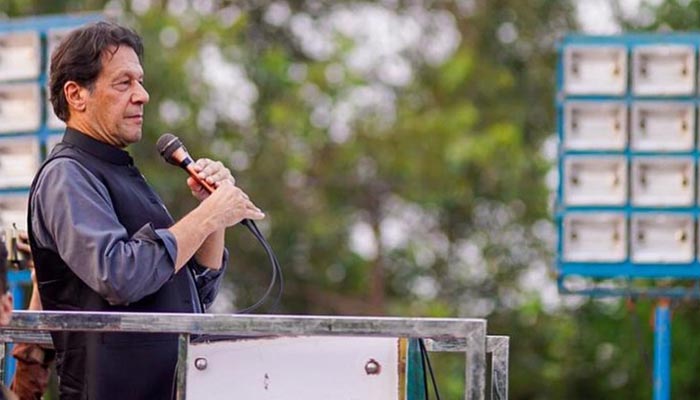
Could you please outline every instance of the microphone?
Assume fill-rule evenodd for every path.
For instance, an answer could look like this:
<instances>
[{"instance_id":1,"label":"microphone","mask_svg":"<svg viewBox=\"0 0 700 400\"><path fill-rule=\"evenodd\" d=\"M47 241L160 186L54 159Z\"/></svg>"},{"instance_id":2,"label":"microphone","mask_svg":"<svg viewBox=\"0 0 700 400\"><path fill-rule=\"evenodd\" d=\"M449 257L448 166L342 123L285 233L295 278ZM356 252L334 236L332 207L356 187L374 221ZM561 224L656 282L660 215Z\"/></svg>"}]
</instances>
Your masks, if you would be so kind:
<instances>
[{"instance_id":1,"label":"microphone","mask_svg":"<svg viewBox=\"0 0 700 400\"><path fill-rule=\"evenodd\" d=\"M204 180L200 178L194 168L194 161L179 138L173 134L165 133L158 140L155 147L166 162L184 169L193 179L204 187L209 193L213 193L215 188ZM284 287L284 282L281 268L274 252L263 235L259 230L253 220L247 219L243 219L241 222L256 238L261 244L265 250L270 260L272 267L272 277L267 289L261 298L254 304L244 309L239 311L239 313L248 313L257 309L265 303L272 292L276 283L279 282L279 289L272 307L274 310L281 298Z\"/></svg>"},{"instance_id":2,"label":"microphone","mask_svg":"<svg viewBox=\"0 0 700 400\"><path fill-rule=\"evenodd\" d=\"M199 177L193 166L194 162L180 139L176 136L169 133L165 133L157 140L156 147L161 156L170 164L183 168L195 181L201 185L210 193L214 192L215 188L204 180Z\"/></svg>"}]
</instances>

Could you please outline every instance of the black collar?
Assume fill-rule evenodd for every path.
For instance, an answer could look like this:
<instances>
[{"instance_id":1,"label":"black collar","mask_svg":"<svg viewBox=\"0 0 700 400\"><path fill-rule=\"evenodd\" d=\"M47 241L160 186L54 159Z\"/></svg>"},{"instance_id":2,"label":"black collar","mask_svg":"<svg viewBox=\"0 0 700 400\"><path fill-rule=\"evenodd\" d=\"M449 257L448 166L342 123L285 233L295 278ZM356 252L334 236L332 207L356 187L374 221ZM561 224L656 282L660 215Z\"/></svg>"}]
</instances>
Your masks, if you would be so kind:
<instances>
[{"instance_id":1,"label":"black collar","mask_svg":"<svg viewBox=\"0 0 700 400\"><path fill-rule=\"evenodd\" d=\"M93 138L79 131L69 127L67 127L63 137L63 142L73 145L96 157L111 163L119 165L133 165L133 160L129 153L123 150Z\"/></svg>"}]
</instances>

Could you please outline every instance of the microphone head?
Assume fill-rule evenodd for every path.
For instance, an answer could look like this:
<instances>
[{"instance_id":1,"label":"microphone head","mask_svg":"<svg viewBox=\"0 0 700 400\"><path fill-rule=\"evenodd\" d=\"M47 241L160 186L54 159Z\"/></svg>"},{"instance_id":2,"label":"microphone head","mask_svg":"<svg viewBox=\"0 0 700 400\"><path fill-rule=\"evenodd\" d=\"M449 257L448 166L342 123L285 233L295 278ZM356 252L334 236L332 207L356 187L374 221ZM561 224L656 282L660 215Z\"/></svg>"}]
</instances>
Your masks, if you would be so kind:
<instances>
[{"instance_id":1,"label":"microphone head","mask_svg":"<svg viewBox=\"0 0 700 400\"><path fill-rule=\"evenodd\" d=\"M156 148L160 154L165 160L167 162L174 165L179 165L179 161L173 158L173 153L180 148L184 148L184 146L178 137L174 135L169 133L164 133L158 140L156 144Z\"/></svg>"}]
</instances>

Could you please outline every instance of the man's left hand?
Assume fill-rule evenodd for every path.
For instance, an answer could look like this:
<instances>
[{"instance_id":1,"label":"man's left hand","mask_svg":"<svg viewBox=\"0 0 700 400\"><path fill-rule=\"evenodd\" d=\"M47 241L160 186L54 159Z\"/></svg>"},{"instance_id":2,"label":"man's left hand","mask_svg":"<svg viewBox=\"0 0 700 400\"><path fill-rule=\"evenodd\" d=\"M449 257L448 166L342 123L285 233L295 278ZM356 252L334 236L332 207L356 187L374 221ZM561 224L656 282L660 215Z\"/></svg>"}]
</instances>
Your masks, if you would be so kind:
<instances>
[{"instance_id":1,"label":"man's left hand","mask_svg":"<svg viewBox=\"0 0 700 400\"><path fill-rule=\"evenodd\" d=\"M229 169L224 166L220 161L214 161L206 158L202 158L197 160L193 166L199 177L215 188L219 187L222 181L228 180L235 185L236 181ZM194 197L201 201L205 199L209 196L209 192L193 178L189 177L187 183Z\"/></svg>"}]
</instances>

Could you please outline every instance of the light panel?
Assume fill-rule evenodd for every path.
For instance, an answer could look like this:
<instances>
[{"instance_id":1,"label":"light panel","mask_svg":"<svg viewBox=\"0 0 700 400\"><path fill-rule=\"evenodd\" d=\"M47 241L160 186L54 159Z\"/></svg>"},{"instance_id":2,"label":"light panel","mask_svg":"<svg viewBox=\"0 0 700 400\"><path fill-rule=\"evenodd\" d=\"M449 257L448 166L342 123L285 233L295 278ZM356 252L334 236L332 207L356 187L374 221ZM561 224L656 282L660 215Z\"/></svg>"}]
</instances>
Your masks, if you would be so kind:
<instances>
[{"instance_id":1,"label":"light panel","mask_svg":"<svg viewBox=\"0 0 700 400\"><path fill-rule=\"evenodd\" d=\"M666 279L700 279L698 220L700 213L700 187L697 176L700 153L698 142L698 53L700 33L685 34L634 34L614 36L568 36L560 44L556 101L557 105L559 148L558 170L560 178L555 209L558 227L557 268L560 277L573 276Z\"/></svg>"}]
</instances>

